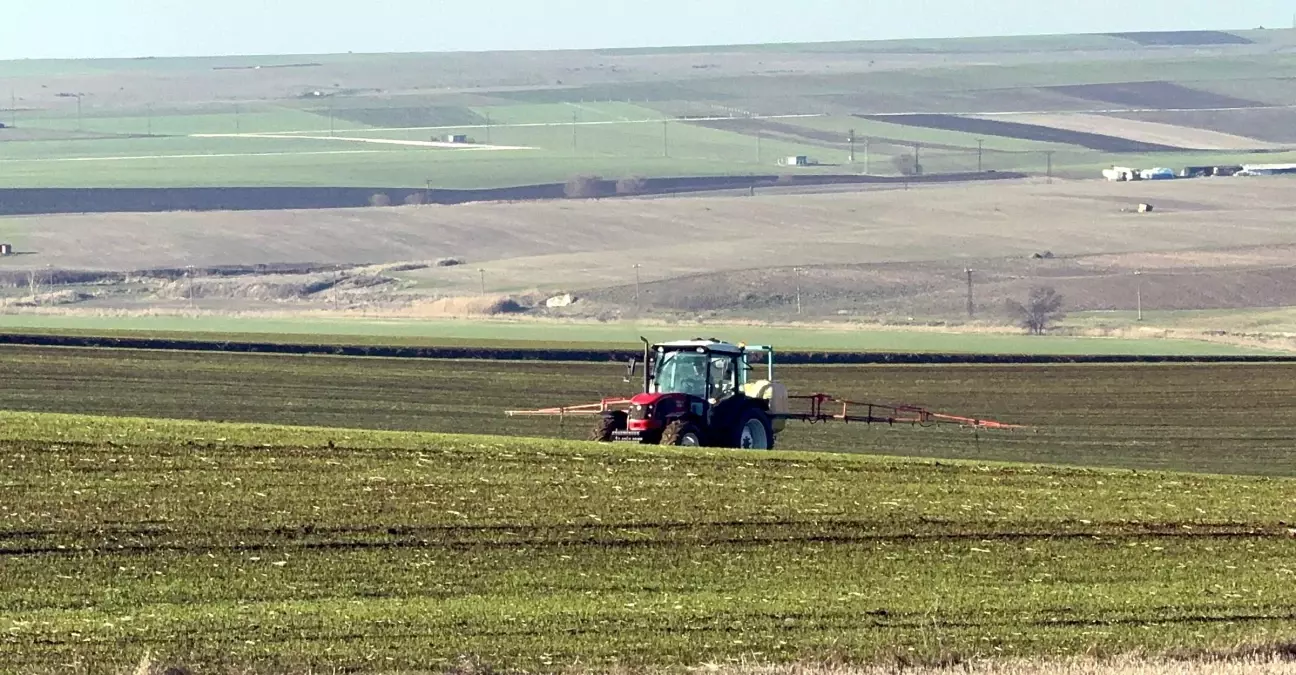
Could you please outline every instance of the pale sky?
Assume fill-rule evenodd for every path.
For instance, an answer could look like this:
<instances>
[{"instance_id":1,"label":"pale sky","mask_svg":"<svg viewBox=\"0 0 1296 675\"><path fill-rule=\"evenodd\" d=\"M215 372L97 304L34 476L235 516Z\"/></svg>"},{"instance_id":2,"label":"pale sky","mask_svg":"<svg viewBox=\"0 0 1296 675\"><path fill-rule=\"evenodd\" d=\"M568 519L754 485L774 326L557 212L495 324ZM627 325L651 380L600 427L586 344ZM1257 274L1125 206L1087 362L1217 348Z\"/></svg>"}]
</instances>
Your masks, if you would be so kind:
<instances>
[{"instance_id":1,"label":"pale sky","mask_svg":"<svg viewBox=\"0 0 1296 675\"><path fill-rule=\"evenodd\" d=\"M1296 11L1296 0L475 0L46 0L4 0L0 15L0 59L389 52L588 48L883 39L1154 30L1290 28Z\"/></svg>"}]
</instances>

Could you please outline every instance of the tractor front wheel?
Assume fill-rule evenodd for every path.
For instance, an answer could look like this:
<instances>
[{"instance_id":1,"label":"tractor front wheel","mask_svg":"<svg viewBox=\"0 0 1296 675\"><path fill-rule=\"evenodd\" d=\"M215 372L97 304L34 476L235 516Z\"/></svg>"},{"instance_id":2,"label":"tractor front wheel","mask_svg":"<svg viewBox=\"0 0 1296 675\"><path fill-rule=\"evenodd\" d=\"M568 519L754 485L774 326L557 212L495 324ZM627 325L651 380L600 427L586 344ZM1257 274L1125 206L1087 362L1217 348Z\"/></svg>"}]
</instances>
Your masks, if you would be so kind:
<instances>
[{"instance_id":1,"label":"tractor front wheel","mask_svg":"<svg viewBox=\"0 0 1296 675\"><path fill-rule=\"evenodd\" d=\"M614 411L603 414L597 426L592 430L590 438L591 441L608 443L613 441L613 432L627 429L627 414L622 411Z\"/></svg>"},{"instance_id":2,"label":"tractor front wheel","mask_svg":"<svg viewBox=\"0 0 1296 675\"><path fill-rule=\"evenodd\" d=\"M701 439L702 437L700 429L693 423L682 420L678 420L667 425L663 432L660 445L665 445L698 447L702 445Z\"/></svg>"}]
</instances>

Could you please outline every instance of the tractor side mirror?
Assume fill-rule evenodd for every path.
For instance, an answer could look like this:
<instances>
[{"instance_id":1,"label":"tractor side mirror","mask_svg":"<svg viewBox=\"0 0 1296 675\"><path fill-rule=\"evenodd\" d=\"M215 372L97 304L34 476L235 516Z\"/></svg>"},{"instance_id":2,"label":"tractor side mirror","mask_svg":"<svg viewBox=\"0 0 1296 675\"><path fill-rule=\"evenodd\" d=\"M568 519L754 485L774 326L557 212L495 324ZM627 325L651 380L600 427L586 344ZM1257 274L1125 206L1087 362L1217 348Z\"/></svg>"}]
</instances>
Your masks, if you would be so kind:
<instances>
[{"instance_id":1,"label":"tractor side mirror","mask_svg":"<svg viewBox=\"0 0 1296 675\"><path fill-rule=\"evenodd\" d=\"M638 359L632 356L629 360L627 368L627 372L623 382L631 383L636 373L638 363Z\"/></svg>"}]
</instances>

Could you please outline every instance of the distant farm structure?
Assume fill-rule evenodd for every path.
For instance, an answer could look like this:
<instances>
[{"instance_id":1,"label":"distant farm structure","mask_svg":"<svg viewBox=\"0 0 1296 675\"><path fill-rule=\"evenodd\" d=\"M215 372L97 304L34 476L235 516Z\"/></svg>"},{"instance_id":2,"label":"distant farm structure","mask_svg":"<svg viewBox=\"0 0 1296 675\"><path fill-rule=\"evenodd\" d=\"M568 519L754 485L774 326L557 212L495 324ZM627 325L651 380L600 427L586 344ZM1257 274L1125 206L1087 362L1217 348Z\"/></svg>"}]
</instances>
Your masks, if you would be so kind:
<instances>
[{"instance_id":1,"label":"distant farm structure","mask_svg":"<svg viewBox=\"0 0 1296 675\"><path fill-rule=\"evenodd\" d=\"M1123 182L1157 180L1169 180L1181 178L1268 176L1296 174L1296 164L1251 164L1245 165L1195 166L1185 167L1177 172L1168 168L1137 169L1137 168L1114 166L1101 172L1103 177L1111 182Z\"/></svg>"}]
</instances>

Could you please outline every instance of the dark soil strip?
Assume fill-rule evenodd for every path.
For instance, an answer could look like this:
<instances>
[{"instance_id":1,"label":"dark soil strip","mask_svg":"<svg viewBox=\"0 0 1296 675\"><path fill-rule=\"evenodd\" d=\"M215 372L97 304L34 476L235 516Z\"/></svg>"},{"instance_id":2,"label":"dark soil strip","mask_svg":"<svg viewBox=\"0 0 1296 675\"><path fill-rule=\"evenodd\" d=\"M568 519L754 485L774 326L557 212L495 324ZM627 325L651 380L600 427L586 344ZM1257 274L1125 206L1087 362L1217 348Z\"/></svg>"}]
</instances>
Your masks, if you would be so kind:
<instances>
[{"instance_id":1,"label":"dark soil strip","mask_svg":"<svg viewBox=\"0 0 1296 675\"><path fill-rule=\"evenodd\" d=\"M372 206L374 196L382 195L389 204L420 203L455 204L484 201L527 201L568 199L565 184L554 183L497 188L456 190L448 189L323 187L117 188L26 188L0 189L0 215L26 215L80 213L271 210L357 208ZM635 194L658 195L751 188L856 184L941 183L1015 179L1025 178L1026 174L1006 172L972 172L908 177L812 174L781 177L776 175L646 178ZM610 197L616 195L616 180L599 180L591 185L587 197Z\"/></svg>"},{"instance_id":2,"label":"dark soil strip","mask_svg":"<svg viewBox=\"0 0 1296 675\"><path fill-rule=\"evenodd\" d=\"M1151 109L1206 109L1262 107L1265 103L1222 95L1183 86L1172 82L1160 81L1146 81L1103 84L1069 85L1046 87L1041 89L1073 97L1134 108Z\"/></svg>"},{"instance_id":3,"label":"dark soil strip","mask_svg":"<svg viewBox=\"0 0 1296 675\"><path fill-rule=\"evenodd\" d=\"M1109 33L1108 36L1131 41L1143 46L1193 46L1216 45L1244 45L1255 44L1249 39L1229 32L1203 30L1199 31L1132 32L1118 33Z\"/></svg>"},{"instance_id":4,"label":"dark soil strip","mask_svg":"<svg viewBox=\"0 0 1296 675\"><path fill-rule=\"evenodd\" d=\"M858 115L865 119L913 126L1035 141L1068 144L1113 153L1182 152L1185 148L1142 142L1111 136L1066 130L1038 125L963 117L955 115L933 114L878 116Z\"/></svg>"},{"instance_id":5,"label":"dark soil strip","mask_svg":"<svg viewBox=\"0 0 1296 675\"><path fill-rule=\"evenodd\" d=\"M0 334L0 345L163 350L169 351L247 353L456 360L574 362L598 363L627 361L642 352L620 349L556 349L441 347L410 347L234 342L168 339L25 334ZM1296 363L1296 356L1271 355L1212 356L1160 355L1069 355L979 354L904 353L886 352L803 352L784 351L778 358L780 362L790 365L859 365L882 364L910 365L933 364L1022 364L1177 363Z\"/></svg>"}]
</instances>

